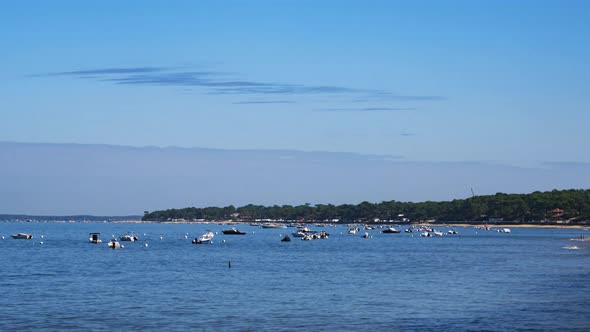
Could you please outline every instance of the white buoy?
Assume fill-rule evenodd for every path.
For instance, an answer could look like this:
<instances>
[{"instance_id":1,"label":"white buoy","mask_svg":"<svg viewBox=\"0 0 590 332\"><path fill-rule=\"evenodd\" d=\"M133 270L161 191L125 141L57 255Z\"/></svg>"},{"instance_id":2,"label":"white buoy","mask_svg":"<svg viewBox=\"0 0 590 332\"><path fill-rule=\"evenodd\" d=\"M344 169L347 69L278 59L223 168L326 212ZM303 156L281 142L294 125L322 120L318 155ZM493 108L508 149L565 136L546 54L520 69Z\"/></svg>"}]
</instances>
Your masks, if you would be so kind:
<instances>
[{"instance_id":1,"label":"white buoy","mask_svg":"<svg viewBox=\"0 0 590 332\"><path fill-rule=\"evenodd\" d=\"M43 242L42 240L41 242L38 243L42 245L43 243Z\"/></svg>"},{"instance_id":2,"label":"white buoy","mask_svg":"<svg viewBox=\"0 0 590 332\"><path fill-rule=\"evenodd\" d=\"M161 241L163 238L161 235L160 237Z\"/></svg>"},{"instance_id":3,"label":"white buoy","mask_svg":"<svg viewBox=\"0 0 590 332\"><path fill-rule=\"evenodd\" d=\"M225 241L227 240L223 240L223 243L227 242Z\"/></svg>"},{"instance_id":4,"label":"white buoy","mask_svg":"<svg viewBox=\"0 0 590 332\"><path fill-rule=\"evenodd\" d=\"M3 236L0 238L5 239L5 237Z\"/></svg>"},{"instance_id":5,"label":"white buoy","mask_svg":"<svg viewBox=\"0 0 590 332\"><path fill-rule=\"evenodd\" d=\"M146 243L143 245L146 247L148 247L148 244Z\"/></svg>"},{"instance_id":6,"label":"white buoy","mask_svg":"<svg viewBox=\"0 0 590 332\"><path fill-rule=\"evenodd\" d=\"M44 238L43 234L42 236L41 234L41 238Z\"/></svg>"},{"instance_id":7,"label":"white buoy","mask_svg":"<svg viewBox=\"0 0 590 332\"><path fill-rule=\"evenodd\" d=\"M186 239L189 237L186 235L183 237Z\"/></svg>"}]
</instances>

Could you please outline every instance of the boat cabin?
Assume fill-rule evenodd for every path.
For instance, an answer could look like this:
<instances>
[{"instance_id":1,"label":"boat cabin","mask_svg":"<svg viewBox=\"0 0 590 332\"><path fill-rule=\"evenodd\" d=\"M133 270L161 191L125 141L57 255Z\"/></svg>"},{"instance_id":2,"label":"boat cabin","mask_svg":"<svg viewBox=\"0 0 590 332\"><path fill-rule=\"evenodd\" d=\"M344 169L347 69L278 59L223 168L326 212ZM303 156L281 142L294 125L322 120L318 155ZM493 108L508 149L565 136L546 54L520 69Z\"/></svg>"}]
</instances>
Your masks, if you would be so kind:
<instances>
[{"instance_id":1,"label":"boat cabin","mask_svg":"<svg viewBox=\"0 0 590 332\"><path fill-rule=\"evenodd\" d=\"M92 243L102 243L102 240L100 238L100 233L89 233L89 242Z\"/></svg>"}]
</instances>

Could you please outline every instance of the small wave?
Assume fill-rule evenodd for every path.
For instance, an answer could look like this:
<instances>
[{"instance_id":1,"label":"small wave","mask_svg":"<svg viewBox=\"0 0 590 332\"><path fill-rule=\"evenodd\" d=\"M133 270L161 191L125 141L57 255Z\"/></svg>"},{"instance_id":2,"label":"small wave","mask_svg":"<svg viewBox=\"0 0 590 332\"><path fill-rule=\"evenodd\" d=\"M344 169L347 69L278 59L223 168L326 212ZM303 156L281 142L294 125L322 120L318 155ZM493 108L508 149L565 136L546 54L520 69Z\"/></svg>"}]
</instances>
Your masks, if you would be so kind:
<instances>
[{"instance_id":1,"label":"small wave","mask_svg":"<svg viewBox=\"0 0 590 332\"><path fill-rule=\"evenodd\" d=\"M581 248L577 246L564 246L563 249L570 250L580 250Z\"/></svg>"}]
</instances>

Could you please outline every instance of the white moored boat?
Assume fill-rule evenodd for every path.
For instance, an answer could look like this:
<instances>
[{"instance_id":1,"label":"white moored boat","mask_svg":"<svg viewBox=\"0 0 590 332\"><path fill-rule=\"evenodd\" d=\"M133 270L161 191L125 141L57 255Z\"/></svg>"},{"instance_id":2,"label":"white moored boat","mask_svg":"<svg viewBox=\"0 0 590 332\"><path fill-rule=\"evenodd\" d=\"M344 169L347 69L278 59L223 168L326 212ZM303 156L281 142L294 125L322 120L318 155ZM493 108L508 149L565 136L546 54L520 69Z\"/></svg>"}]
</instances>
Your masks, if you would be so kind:
<instances>
[{"instance_id":1,"label":"white moored boat","mask_svg":"<svg viewBox=\"0 0 590 332\"><path fill-rule=\"evenodd\" d=\"M102 240L100 238L100 233L89 233L89 242L95 244L102 243Z\"/></svg>"},{"instance_id":2,"label":"white moored boat","mask_svg":"<svg viewBox=\"0 0 590 332\"><path fill-rule=\"evenodd\" d=\"M197 238L192 241L193 244L208 244L212 243L212 239L214 238L214 233L209 231Z\"/></svg>"},{"instance_id":3,"label":"white moored boat","mask_svg":"<svg viewBox=\"0 0 590 332\"><path fill-rule=\"evenodd\" d=\"M349 233L347 234L351 234L353 235L357 233L358 229L356 228L349 228L347 232Z\"/></svg>"},{"instance_id":4,"label":"white moored boat","mask_svg":"<svg viewBox=\"0 0 590 332\"><path fill-rule=\"evenodd\" d=\"M119 249L124 247L115 239L111 239L113 240L110 240L108 244L107 243L108 248L115 249Z\"/></svg>"},{"instance_id":5,"label":"white moored boat","mask_svg":"<svg viewBox=\"0 0 590 332\"><path fill-rule=\"evenodd\" d=\"M17 233L19 234L12 235L10 236L14 239L32 239L33 236L29 234L25 233Z\"/></svg>"},{"instance_id":6,"label":"white moored boat","mask_svg":"<svg viewBox=\"0 0 590 332\"><path fill-rule=\"evenodd\" d=\"M386 229L381 232L383 233L396 234L402 232L392 227L387 227Z\"/></svg>"},{"instance_id":7,"label":"white moored boat","mask_svg":"<svg viewBox=\"0 0 590 332\"><path fill-rule=\"evenodd\" d=\"M120 241L137 241L139 240L138 237L133 234L126 234L122 236L119 237Z\"/></svg>"}]
</instances>

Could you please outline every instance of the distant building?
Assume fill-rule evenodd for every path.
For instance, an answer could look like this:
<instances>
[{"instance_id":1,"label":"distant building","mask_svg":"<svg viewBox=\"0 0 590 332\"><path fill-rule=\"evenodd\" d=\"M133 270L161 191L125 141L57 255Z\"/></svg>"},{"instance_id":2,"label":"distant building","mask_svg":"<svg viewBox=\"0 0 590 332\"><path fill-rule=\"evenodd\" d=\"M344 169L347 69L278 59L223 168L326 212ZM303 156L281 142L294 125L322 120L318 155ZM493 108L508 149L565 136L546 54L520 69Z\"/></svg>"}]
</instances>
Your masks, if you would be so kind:
<instances>
[{"instance_id":1,"label":"distant building","mask_svg":"<svg viewBox=\"0 0 590 332\"><path fill-rule=\"evenodd\" d=\"M238 220L243 221L252 221L256 218L254 218L254 213L246 212L242 213L239 213L238 216L239 217Z\"/></svg>"},{"instance_id":2,"label":"distant building","mask_svg":"<svg viewBox=\"0 0 590 332\"><path fill-rule=\"evenodd\" d=\"M552 217L558 217L562 216L565 212L564 210L559 208L555 208L555 209L548 211L547 214Z\"/></svg>"},{"instance_id":3,"label":"distant building","mask_svg":"<svg viewBox=\"0 0 590 332\"><path fill-rule=\"evenodd\" d=\"M489 217L488 220L489 223L493 223L502 222L503 220L503 218L497 217Z\"/></svg>"}]
</instances>

